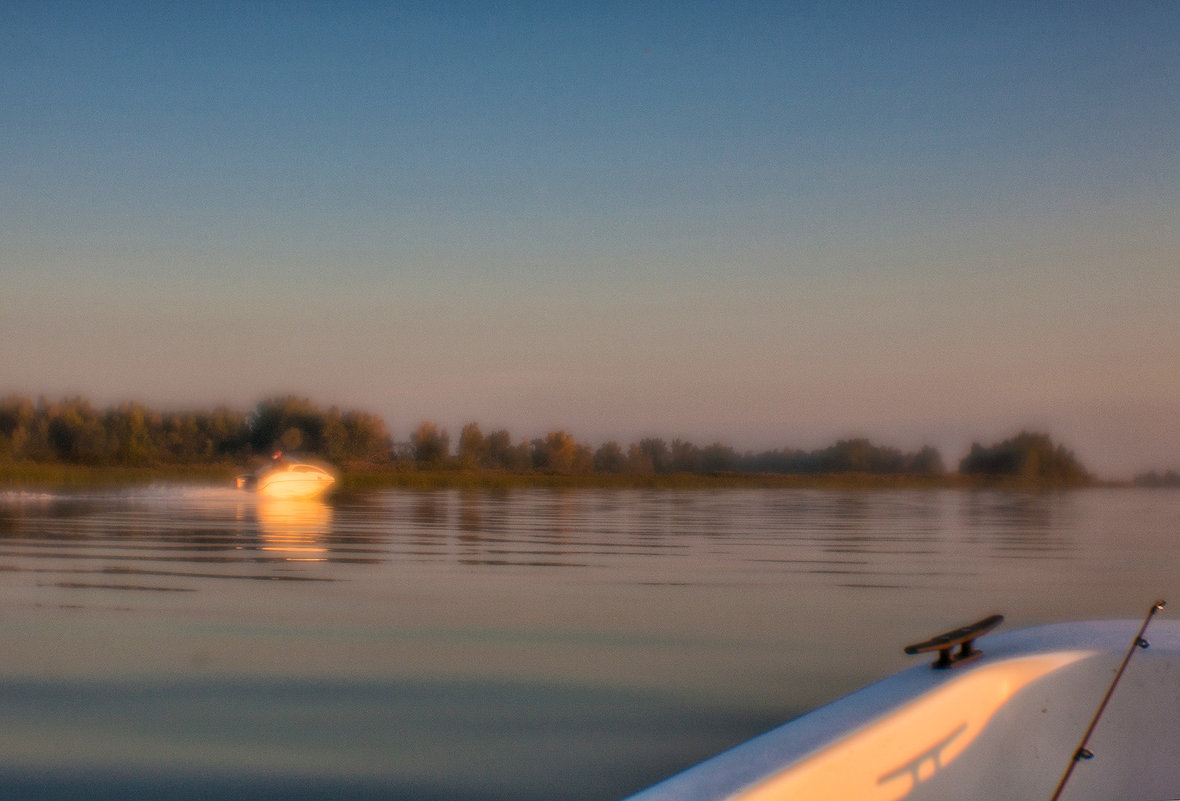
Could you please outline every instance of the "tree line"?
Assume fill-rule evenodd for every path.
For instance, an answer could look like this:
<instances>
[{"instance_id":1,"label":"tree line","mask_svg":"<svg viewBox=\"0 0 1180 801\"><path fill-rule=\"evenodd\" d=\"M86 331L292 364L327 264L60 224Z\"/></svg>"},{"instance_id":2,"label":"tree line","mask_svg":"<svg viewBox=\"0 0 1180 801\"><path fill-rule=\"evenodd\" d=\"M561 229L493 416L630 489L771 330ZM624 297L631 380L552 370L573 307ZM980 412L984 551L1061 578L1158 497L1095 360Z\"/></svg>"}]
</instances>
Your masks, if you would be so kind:
<instances>
[{"instance_id":1,"label":"tree line","mask_svg":"<svg viewBox=\"0 0 1180 801\"><path fill-rule=\"evenodd\" d=\"M1180 472L1173 470L1168 470L1164 472L1152 471L1134 476L1133 484L1136 486L1152 488L1176 488L1180 487Z\"/></svg>"},{"instance_id":2,"label":"tree line","mask_svg":"<svg viewBox=\"0 0 1180 801\"><path fill-rule=\"evenodd\" d=\"M90 466L150 466L237 463L277 447L300 450L337 462L378 461L387 458L390 441L383 422L375 416L359 411L324 410L305 400L291 397L263 401L249 414L225 407L196 411L162 412L137 403L125 403L101 410L79 396L56 401L12 396L0 400L0 460L80 464Z\"/></svg>"},{"instance_id":3,"label":"tree line","mask_svg":"<svg viewBox=\"0 0 1180 801\"><path fill-rule=\"evenodd\" d=\"M561 429L539 437L515 439L506 428L485 432L474 421L463 426L453 447L448 430L429 420L418 424L404 441L396 441L382 418L362 411L320 407L296 395L266 399L247 413L223 407L202 411L164 412L133 402L100 409L81 396L54 401L12 396L0 400L0 460L110 466L152 466L239 463L267 455L276 447L322 458L338 465L399 469L479 469L574 474L703 474L748 473L814 475L842 473L937 476L948 473L940 452L931 446L910 453L861 438L842 440L828 447L814 450L785 449L740 452L722 442L702 446L680 439L644 438L626 445L611 440L592 448ZM976 443L957 467L962 474L1007 477L1060 484L1086 483L1091 477L1072 453L1043 434L1023 432L1016 437L987 447Z\"/></svg>"}]
</instances>

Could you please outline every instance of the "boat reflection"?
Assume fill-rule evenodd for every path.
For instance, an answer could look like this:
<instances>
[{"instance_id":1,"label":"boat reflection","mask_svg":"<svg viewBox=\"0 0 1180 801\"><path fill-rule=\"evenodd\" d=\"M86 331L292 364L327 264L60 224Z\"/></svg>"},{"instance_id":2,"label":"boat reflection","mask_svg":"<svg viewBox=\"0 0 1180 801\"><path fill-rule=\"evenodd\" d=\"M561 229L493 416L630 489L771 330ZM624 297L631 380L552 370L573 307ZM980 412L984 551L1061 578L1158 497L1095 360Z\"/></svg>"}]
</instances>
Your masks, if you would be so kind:
<instances>
[{"instance_id":1,"label":"boat reflection","mask_svg":"<svg viewBox=\"0 0 1180 801\"><path fill-rule=\"evenodd\" d=\"M290 561L327 561L328 550L325 540L331 532L332 518L332 509L320 499L292 499L275 498L269 499L260 497L257 506L257 512L262 550Z\"/></svg>"}]
</instances>

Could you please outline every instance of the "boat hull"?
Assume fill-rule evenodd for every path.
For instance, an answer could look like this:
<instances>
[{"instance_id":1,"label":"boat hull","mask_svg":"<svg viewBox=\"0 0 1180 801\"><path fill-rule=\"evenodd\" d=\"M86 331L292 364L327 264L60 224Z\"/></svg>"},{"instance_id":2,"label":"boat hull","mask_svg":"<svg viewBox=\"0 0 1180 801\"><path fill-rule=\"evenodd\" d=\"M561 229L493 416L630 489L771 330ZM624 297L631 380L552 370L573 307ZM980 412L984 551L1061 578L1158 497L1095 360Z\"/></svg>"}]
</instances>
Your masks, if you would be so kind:
<instances>
[{"instance_id":1,"label":"boat hull","mask_svg":"<svg viewBox=\"0 0 1180 801\"><path fill-rule=\"evenodd\" d=\"M322 496L331 489L335 482L335 477L327 471L314 465L298 463L282 469L272 469L262 473L238 478L238 487L256 492L259 496L272 499L308 499Z\"/></svg>"},{"instance_id":2,"label":"boat hull","mask_svg":"<svg viewBox=\"0 0 1180 801\"><path fill-rule=\"evenodd\" d=\"M893 801L900 799L1020 799L1051 798L1137 629L1135 622L1114 621L1045 626L989 637L982 641L983 658L950 670L934 670L924 663L855 693L744 744L632 797L632 801L765 801L851 798ZM1096 756L1078 765L1063 797L1072 801L1118 798L1176 798L1180 789L1180 735L1175 722L1180 718L1180 625L1159 620L1147 634L1152 648L1137 652L1087 746Z\"/></svg>"}]
</instances>

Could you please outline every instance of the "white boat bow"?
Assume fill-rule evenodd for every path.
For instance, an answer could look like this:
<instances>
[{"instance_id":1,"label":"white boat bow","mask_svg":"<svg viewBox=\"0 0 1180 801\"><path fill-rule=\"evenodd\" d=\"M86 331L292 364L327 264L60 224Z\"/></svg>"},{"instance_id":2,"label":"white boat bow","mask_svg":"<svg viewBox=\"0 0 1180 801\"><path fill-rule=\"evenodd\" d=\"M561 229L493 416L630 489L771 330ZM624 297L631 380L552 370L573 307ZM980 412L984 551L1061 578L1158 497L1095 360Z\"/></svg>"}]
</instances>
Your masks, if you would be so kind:
<instances>
[{"instance_id":1,"label":"white boat bow","mask_svg":"<svg viewBox=\"0 0 1180 801\"><path fill-rule=\"evenodd\" d=\"M1145 650L1132 647L1137 621L1107 621L1047 625L992 636L980 641L981 656L949 669L932 669L928 660L755 738L632 797L630 801L812 801L823 799L894 801L901 799L1050 799L1071 763L1076 763L1062 800L1180 799L1180 624L1158 619L1145 636L1151 647ZM1134 654L1084 749L1094 757L1074 756L1121 663L1133 650Z\"/></svg>"},{"instance_id":2,"label":"white boat bow","mask_svg":"<svg viewBox=\"0 0 1180 801\"><path fill-rule=\"evenodd\" d=\"M291 462L276 466L269 466L265 469L249 475L238 476L237 481L238 488L254 491L263 497L278 499L299 499L314 498L322 495L330 489L336 480L333 474L320 466L304 462Z\"/></svg>"}]
</instances>

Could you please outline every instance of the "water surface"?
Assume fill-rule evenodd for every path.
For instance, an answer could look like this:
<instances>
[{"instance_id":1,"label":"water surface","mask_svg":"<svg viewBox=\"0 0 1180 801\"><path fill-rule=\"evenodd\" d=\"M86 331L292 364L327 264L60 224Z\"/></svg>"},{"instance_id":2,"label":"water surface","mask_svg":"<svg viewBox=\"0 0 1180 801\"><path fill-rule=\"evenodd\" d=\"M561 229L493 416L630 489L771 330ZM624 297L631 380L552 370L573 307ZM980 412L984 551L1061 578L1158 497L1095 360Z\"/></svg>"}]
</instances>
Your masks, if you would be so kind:
<instances>
[{"instance_id":1,"label":"water surface","mask_svg":"<svg viewBox=\"0 0 1180 801\"><path fill-rule=\"evenodd\" d=\"M221 488L168 486L131 492L0 493L0 717L0 787L7 797L109 797L230 798L613 799L910 663L901 646L997 611L1010 627L1084 618L1140 618L1155 597L1180 599L1175 541L1180 531L1180 492L1138 490L1047 492L725 490L713 491L388 491L342 495L325 502L267 503Z\"/></svg>"}]
</instances>

